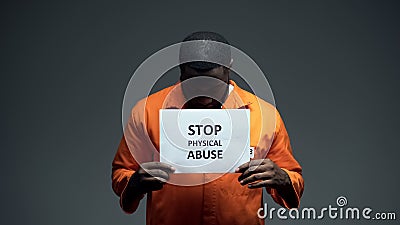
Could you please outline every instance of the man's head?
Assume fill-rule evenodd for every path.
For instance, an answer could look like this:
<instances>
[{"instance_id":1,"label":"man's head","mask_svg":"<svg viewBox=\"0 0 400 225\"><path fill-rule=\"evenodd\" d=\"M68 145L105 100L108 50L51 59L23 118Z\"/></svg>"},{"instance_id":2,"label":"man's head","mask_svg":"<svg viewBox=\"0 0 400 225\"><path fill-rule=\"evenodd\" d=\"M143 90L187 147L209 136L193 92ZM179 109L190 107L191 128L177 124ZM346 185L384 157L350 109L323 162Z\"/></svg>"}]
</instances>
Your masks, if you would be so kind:
<instances>
[{"instance_id":1,"label":"man's head","mask_svg":"<svg viewBox=\"0 0 400 225\"><path fill-rule=\"evenodd\" d=\"M180 66L182 87L185 95L188 101L185 105L189 108L220 108L222 104L225 100L228 94L230 66L232 62L229 43L222 35L212 32L196 32L187 36L182 42L191 44L182 45L180 52L180 59L182 63ZM190 58L201 58L205 61L191 61ZM190 59L185 63L185 57ZM221 62L221 64L215 63L216 62Z\"/></svg>"}]
</instances>

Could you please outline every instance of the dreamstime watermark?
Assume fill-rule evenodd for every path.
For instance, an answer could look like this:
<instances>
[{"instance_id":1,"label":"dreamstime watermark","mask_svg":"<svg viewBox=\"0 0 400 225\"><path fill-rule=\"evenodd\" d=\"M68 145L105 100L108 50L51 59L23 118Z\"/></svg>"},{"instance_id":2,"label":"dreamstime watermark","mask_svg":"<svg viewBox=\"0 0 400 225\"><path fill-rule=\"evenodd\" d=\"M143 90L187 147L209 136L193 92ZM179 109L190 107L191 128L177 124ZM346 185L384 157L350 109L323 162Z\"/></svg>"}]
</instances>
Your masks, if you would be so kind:
<instances>
[{"instance_id":1,"label":"dreamstime watermark","mask_svg":"<svg viewBox=\"0 0 400 225\"><path fill-rule=\"evenodd\" d=\"M297 208L288 209L284 208L278 208L271 207L269 210L267 202L265 203L263 208L259 208L257 212L258 217L262 219L273 219L275 215L279 219L284 220L291 219L296 220L298 219L319 220L327 218L334 220L336 219L357 220L363 219L368 220L396 220L396 212L374 212L372 208L368 207L361 208L357 207L346 207L348 203L347 198L343 196L339 196L336 200L336 206L328 205L328 207L324 207L319 209L312 207L307 207L299 209Z\"/></svg>"}]
</instances>

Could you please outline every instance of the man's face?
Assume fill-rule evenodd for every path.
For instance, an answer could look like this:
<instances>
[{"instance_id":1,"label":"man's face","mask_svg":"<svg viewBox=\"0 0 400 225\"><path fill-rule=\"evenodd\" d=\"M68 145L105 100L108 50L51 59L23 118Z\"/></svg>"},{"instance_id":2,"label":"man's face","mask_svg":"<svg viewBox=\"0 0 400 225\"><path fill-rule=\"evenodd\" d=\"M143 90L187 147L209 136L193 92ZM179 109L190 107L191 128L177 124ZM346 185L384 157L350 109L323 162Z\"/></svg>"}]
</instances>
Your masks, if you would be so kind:
<instances>
[{"instance_id":1,"label":"man's face","mask_svg":"<svg viewBox=\"0 0 400 225\"><path fill-rule=\"evenodd\" d=\"M186 65L181 71L181 77L182 87L183 93L188 101L186 104L186 108L201 109L219 109L226 98L228 94L229 86L229 70L221 66L207 71L202 71L196 70Z\"/></svg>"}]
</instances>

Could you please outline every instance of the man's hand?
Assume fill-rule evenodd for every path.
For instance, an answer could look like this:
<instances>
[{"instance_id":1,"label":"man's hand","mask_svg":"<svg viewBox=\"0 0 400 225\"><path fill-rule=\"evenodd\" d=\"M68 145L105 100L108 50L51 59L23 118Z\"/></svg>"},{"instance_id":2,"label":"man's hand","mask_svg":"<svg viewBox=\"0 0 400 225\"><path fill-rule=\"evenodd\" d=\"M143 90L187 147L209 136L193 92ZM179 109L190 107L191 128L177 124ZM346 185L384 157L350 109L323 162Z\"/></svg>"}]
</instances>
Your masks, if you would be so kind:
<instances>
[{"instance_id":1,"label":"man's hand","mask_svg":"<svg viewBox=\"0 0 400 225\"><path fill-rule=\"evenodd\" d=\"M159 162L150 162L141 164L140 168L132 175L125 190L123 194L122 201L122 206L125 210L129 210L131 206L135 199L139 198L144 194L151 191L160 190L169 178L169 174L174 172L175 170L173 167L167 164Z\"/></svg>"},{"instance_id":2,"label":"man's hand","mask_svg":"<svg viewBox=\"0 0 400 225\"><path fill-rule=\"evenodd\" d=\"M160 190L169 178L169 174L173 173L175 170L173 167L167 164L159 162L149 162L141 164L140 168L133 174L129 181L128 188L133 189L137 193L144 194L148 192L153 191Z\"/></svg>"},{"instance_id":3,"label":"man's hand","mask_svg":"<svg viewBox=\"0 0 400 225\"><path fill-rule=\"evenodd\" d=\"M293 208L298 207L298 203L295 191L292 186L292 184L289 175L271 160L267 158L267 159L252 160L242 165L236 169L236 172L242 173L238 178L241 185L246 185L247 183L249 188L254 188L267 187L276 189L278 193L286 202L289 208Z\"/></svg>"},{"instance_id":4,"label":"man's hand","mask_svg":"<svg viewBox=\"0 0 400 225\"><path fill-rule=\"evenodd\" d=\"M291 185L290 179L287 173L278 166L271 160L267 158L267 159L252 160L242 165L236 169L236 172L242 173L238 179L241 185L245 185L248 184L248 188L252 188L269 187L277 189L279 192L279 189L285 188Z\"/></svg>"}]
</instances>

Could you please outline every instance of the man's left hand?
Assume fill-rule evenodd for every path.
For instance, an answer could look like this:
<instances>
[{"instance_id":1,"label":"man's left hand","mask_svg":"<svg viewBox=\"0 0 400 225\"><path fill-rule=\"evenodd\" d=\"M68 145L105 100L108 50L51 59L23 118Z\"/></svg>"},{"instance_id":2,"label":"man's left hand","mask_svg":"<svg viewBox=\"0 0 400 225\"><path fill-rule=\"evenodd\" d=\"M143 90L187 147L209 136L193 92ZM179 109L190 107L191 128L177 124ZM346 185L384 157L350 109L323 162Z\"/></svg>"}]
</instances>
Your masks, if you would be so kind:
<instances>
[{"instance_id":1,"label":"man's left hand","mask_svg":"<svg viewBox=\"0 0 400 225\"><path fill-rule=\"evenodd\" d=\"M278 189L285 188L291 185L290 179L287 173L278 166L271 160L267 158L268 159L264 159L252 160L238 167L235 172L242 173L238 179L241 185L246 185L247 183L249 188L254 188L267 187L274 188Z\"/></svg>"}]
</instances>

